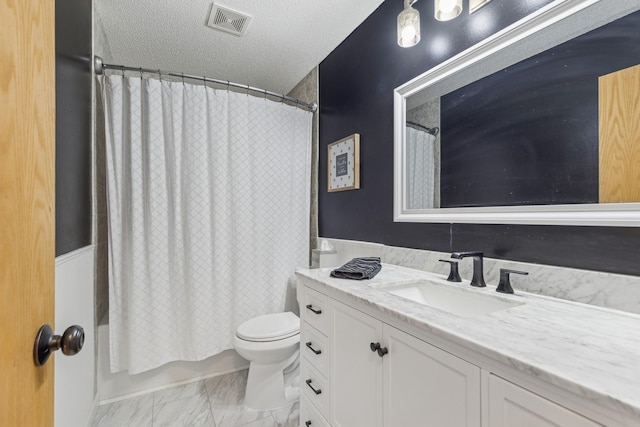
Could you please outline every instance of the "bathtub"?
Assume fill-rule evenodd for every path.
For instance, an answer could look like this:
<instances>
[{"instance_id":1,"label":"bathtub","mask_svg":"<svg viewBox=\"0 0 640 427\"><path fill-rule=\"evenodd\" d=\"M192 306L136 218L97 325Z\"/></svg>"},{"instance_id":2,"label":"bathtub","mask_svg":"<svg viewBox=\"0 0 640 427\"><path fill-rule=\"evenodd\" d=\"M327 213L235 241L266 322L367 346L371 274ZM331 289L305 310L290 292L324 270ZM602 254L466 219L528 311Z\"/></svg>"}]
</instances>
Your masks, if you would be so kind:
<instances>
[{"instance_id":1,"label":"bathtub","mask_svg":"<svg viewBox=\"0 0 640 427\"><path fill-rule=\"evenodd\" d=\"M125 372L111 373L109 361L109 330L108 321L104 320L98 327L97 362L97 387L100 404L106 403L150 392L177 385L224 374L248 368L249 362L242 358L233 350L228 350L199 362L172 362L155 369L140 374L130 375Z\"/></svg>"}]
</instances>

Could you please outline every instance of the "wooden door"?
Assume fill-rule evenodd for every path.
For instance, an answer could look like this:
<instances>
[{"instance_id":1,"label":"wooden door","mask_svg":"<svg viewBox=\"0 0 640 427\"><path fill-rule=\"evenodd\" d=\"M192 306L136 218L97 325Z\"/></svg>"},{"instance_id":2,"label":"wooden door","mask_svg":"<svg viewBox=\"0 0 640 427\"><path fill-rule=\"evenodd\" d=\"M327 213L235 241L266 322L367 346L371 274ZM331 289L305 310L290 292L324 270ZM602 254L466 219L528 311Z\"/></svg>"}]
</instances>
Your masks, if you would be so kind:
<instances>
[{"instance_id":1,"label":"wooden door","mask_svg":"<svg viewBox=\"0 0 640 427\"><path fill-rule=\"evenodd\" d=\"M623 203L640 202L640 122L638 118L640 114L640 64L603 76L599 77L599 203Z\"/></svg>"},{"instance_id":2,"label":"wooden door","mask_svg":"<svg viewBox=\"0 0 640 427\"><path fill-rule=\"evenodd\" d=\"M2 304L0 319L2 346L0 353L0 425L10 427L49 427L53 425L53 364L50 360L44 367L35 367L32 352L35 336L40 326L47 323L53 326L54 316L54 250L55 80L55 28L54 0L0 0L0 300Z\"/></svg>"}]
</instances>

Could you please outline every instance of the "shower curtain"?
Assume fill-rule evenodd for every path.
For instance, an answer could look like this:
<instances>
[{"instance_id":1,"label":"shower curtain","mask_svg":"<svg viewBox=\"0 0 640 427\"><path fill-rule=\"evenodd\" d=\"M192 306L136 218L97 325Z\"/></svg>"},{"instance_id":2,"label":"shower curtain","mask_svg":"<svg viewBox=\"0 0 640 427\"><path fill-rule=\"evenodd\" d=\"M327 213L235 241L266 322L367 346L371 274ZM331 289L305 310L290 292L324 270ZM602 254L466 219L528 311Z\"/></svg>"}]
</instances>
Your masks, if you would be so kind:
<instances>
[{"instance_id":1,"label":"shower curtain","mask_svg":"<svg viewBox=\"0 0 640 427\"><path fill-rule=\"evenodd\" d=\"M436 138L435 136L422 130L407 126L406 129L407 175L407 209L434 209L435 191L435 153L434 146Z\"/></svg>"},{"instance_id":2,"label":"shower curtain","mask_svg":"<svg viewBox=\"0 0 640 427\"><path fill-rule=\"evenodd\" d=\"M136 374L172 361L197 361L233 347L235 328L245 320L258 315L283 311L287 288L294 279L295 266L308 266L311 113L270 100L182 82L172 82L136 76L109 75L104 77L104 85L109 237L109 314L111 370Z\"/></svg>"}]
</instances>

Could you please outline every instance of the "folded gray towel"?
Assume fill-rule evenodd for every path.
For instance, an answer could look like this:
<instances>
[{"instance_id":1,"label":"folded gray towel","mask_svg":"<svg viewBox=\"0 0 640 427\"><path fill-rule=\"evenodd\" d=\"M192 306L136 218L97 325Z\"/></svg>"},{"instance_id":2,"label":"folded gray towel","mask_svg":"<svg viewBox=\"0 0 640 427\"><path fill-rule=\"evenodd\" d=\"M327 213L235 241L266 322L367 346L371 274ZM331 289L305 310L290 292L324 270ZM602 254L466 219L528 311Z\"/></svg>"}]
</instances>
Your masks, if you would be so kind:
<instances>
[{"instance_id":1,"label":"folded gray towel","mask_svg":"<svg viewBox=\"0 0 640 427\"><path fill-rule=\"evenodd\" d=\"M332 277L351 279L356 280L371 279L381 270L380 257L362 257L360 258L355 258L330 273Z\"/></svg>"}]
</instances>

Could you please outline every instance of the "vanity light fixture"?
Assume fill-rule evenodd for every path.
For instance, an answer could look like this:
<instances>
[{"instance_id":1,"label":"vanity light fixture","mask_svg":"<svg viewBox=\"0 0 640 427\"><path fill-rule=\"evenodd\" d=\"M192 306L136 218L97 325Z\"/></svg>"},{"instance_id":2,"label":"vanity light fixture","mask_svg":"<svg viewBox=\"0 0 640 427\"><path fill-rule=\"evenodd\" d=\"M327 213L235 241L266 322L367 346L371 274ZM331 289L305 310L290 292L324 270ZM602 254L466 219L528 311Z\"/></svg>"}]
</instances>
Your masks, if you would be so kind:
<instances>
[{"instance_id":1,"label":"vanity light fixture","mask_svg":"<svg viewBox=\"0 0 640 427\"><path fill-rule=\"evenodd\" d=\"M398 15L397 22L397 37L398 45L405 48L415 46L420 40L420 17L419 12L411 7L417 0L404 0L404 10Z\"/></svg>"},{"instance_id":2,"label":"vanity light fixture","mask_svg":"<svg viewBox=\"0 0 640 427\"><path fill-rule=\"evenodd\" d=\"M435 0L435 19L442 21L447 21L456 18L462 11L462 0Z\"/></svg>"}]
</instances>

